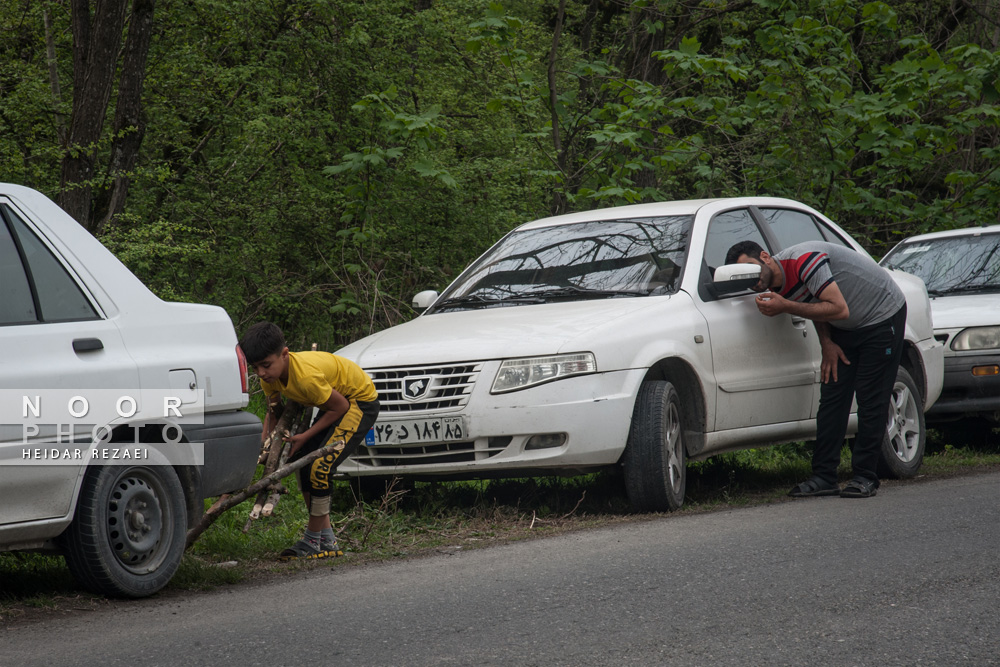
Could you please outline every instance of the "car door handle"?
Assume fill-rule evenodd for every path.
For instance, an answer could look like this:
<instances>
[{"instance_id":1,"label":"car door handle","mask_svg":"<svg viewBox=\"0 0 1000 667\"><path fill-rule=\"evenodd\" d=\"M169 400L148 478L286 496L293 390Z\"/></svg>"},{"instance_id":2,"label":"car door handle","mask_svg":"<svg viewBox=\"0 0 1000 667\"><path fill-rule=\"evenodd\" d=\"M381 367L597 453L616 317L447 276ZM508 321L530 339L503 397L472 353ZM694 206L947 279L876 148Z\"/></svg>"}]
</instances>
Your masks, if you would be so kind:
<instances>
[{"instance_id":1,"label":"car door handle","mask_svg":"<svg viewBox=\"0 0 1000 667\"><path fill-rule=\"evenodd\" d=\"M75 339L72 344L74 351L78 353L101 350L103 349L103 342L97 338L84 338L82 339Z\"/></svg>"},{"instance_id":2,"label":"car door handle","mask_svg":"<svg viewBox=\"0 0 1000 667\"><path fill-rule=\"evenodd\" d=\"M802 331L803 338L808 336L808 330L806 326L806 319L802 317L798 316L792 316L791 320L793 327Z\"/></svg>"}]
</instances>

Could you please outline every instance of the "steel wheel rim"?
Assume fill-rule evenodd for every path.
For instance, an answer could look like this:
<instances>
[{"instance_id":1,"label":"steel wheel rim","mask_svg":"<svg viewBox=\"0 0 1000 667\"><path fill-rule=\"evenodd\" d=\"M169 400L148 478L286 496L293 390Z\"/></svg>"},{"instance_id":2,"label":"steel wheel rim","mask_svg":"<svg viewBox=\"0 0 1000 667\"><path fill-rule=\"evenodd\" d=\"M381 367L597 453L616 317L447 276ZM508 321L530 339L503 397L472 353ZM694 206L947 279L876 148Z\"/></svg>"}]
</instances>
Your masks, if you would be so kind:
<instances>
[{"instance_id":1,"label":"steel wheel rim","mask_svg":"<svg viewBox=\"0 0 1000 667\"><path fill-rule=\"evenodd\" d=\"M172 530L172 524L169 507L159 500L166 494L158 479L147 471L132 468L123 472L116 478L107 501L107 534L112 553L123 568L135 574L143 574L156 570L164 560L166 551L161 545L169 544Z\"/></svg>"}]
</instances>

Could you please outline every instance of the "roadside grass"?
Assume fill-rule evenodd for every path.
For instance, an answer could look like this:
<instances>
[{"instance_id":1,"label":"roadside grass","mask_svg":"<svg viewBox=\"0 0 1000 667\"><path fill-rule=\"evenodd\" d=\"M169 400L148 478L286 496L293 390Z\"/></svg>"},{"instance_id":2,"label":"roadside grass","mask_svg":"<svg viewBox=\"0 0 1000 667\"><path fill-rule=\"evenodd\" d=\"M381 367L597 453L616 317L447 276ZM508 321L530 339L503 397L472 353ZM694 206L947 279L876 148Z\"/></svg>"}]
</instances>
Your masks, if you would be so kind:
<instances>
[{"instance_id":1,"label":"roadside grass","mask_svg":"<svg viewBox=\"0 0 1000 667\"><path fill-rule=\"evenodd\" d=\"M282 497L272 516L259 518L244 532L253 500L249 500L223 514L185 555L179 570L161 597L186 591L206 590L254 579L281 576L312 569L341 567L471 549L610 524L648 520L650 516L630 513L620 474L604 472L584 476L442 482L393 483L386 492L360 498L351 483L336 481L332 501L332 515L345 557L312 561L278 562L275 555L299 539L307 517L294 476L284 480L290 492ZM756 450L744 450L689 463L685 505L682 514L783 501L789 488L809 475L809 447L799 442ZM76 586L61 557L18 553L0 553L0 622L94 607L115 603L84 592ZM1000 441L986 448L964 448L944 443L931 430L928 450L918 480L972 473L1000 466ZM849 477L849 451L844 450L840 472L843 480Z\"/></svg>"}]
</instances>

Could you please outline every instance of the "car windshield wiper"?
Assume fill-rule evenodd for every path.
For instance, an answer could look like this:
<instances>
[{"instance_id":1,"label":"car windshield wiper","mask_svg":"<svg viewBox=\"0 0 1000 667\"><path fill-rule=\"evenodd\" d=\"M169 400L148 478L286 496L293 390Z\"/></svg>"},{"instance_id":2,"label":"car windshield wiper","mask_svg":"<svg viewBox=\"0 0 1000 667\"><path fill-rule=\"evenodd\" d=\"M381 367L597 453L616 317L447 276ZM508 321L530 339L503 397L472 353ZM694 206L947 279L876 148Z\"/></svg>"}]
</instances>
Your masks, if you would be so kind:
<instances>
[{"instance_id":1,"label":"car windshield wiper","mask_svg":"<svg viewBox=\"0 0 1000 667\"><path fill-rule=\"evenodd\" d=\"M492 297L487 297L476 294L449 298L435 305L435 310L448 307L459 306L479 307L491 305L499 303L502 300Z\"/></svg>"},{"instance_id":2,"label":"car windshield wiper","mask_svg":"<svg viewBox=\"0 0 1000 667\"><path fill-rule=\"evenodd\" d=\"M941 296L962 293L995 292L1000 292L1000 285L968 285L942 289L927 289L928 294L932 296Z\"/></svg>"},{"instance_id":3,"label":"car windshield wiper","mask_svg":"<svg viewBox=\"0 0 1000 667\"><path fill-rule=\"evenodd\" d=\"M545 300L562 299L566 298L571 299L588 298L609 298L623 296L633 297L638 296L644 296L647 294L633 290L612 290L585 288L574 286L567 286L563 287L530 292L530 296Z\"/></svg>"},{"instance_id":4,"label":"car windshield wiper","mask_svg":"<svg viewBox=\"0 0 1000 667\"><path fill-rule=\"evenodd\" d=\"M489 297L475 294L465 296L449 298L440 303L435 305L435 310L454 307L468 307L472 308L485 307L507 303L515 302L520 303L543 303L543 299L530 295L514 295L500 298L494 297Z\"/></svg>"}]
</instances>

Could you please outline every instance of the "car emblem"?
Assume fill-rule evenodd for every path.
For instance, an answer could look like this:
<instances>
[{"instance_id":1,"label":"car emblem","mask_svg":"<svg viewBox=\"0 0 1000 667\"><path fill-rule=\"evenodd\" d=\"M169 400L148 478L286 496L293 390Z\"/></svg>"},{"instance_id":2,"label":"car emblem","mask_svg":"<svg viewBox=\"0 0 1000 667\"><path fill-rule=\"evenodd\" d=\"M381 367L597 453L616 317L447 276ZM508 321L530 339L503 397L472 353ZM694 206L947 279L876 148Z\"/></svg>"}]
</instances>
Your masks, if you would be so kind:
<instances>
[{"instance_id":1,"label":"car emblem","mask_svg":"<svg viewBox=\"0 0 1000 667\"><path fill-rule=\"evenodd\" d=\"M420 377L409 377L403 380L403 394L404 398L410 401L415 401L424 397L428 393L431 378L428 376Z\"/></svg>"}]
</instances>

